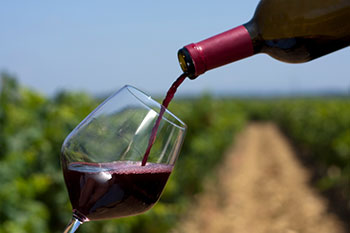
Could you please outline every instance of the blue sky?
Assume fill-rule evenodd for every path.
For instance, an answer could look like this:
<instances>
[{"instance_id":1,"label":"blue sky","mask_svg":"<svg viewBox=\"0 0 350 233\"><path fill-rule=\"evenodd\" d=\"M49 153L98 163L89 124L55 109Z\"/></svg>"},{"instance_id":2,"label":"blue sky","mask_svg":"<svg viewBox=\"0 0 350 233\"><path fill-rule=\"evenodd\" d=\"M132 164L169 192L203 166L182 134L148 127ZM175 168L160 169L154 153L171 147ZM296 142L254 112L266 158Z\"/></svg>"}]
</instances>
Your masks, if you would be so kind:
<instances>
[{"instance_id":1,"label":"blue sky","mask_svg":"<svg viewBox=\"0 0 350 233\"><path fill-rule=\"evenodd\" d=\"M181 72L176 55L178 49L191 42L196 42L246 22L252 17L258 0L233 1L225 0L207 1L138 1L57 1L53 3L46 1L13 1L0 2L0 70L16 75L21 84L28 86L50 96L60 89L81 90L96 94L107 93L118 89L125 84L133 85L153 95L164 95L171 84ZM350 76L349 71L350 51L349 47L305 64L288 64L277 61L264 54L254 56L208 72L194 81L188 80L181 86L178 94L197 94L206 91L218 94L279 92L287 94L296 91L315 91L327 89L346 91L350 89Z\"/></svg>"}]
</instances>

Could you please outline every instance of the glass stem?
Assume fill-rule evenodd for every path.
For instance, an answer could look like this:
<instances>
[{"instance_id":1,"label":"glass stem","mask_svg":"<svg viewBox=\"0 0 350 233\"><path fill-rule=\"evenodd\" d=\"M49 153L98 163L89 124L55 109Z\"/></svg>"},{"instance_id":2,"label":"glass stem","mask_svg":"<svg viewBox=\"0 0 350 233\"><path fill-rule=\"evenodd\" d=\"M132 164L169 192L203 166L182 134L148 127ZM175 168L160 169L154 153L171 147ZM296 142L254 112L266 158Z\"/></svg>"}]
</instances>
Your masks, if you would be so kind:
<instances>
[{"instance_id":1,"label":"glass stem","mask_svg":"<svg viewBox=\"0 0 350 233\"><path fill-rule=\"evenodd\" d=\"M67 226L65 230L64 229L64 233L74 233L77 229L83 222L79 221L77 218L73 217L72 218L70 222Z\"/></svg>"}]
</instances>

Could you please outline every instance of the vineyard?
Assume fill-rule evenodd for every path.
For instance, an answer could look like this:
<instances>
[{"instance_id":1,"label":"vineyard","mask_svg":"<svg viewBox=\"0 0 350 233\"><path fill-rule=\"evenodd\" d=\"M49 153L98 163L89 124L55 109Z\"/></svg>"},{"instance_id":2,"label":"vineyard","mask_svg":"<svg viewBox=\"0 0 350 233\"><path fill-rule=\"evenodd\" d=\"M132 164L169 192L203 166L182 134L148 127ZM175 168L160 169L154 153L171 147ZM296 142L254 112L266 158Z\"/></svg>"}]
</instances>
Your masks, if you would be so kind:
<instances>
[{"instance_id":1,"label":"vineyard","mask_svg":"<svg viewBox=\"0 0 350 233\"><path fill-rule=\"evenodd\" d=\"M314 174L312 183L317 190L329 198L332 210L342 216L349 216L350 209L349 190L350 162L350 96L331 98L294 98L255 100L257 99L216 99L207 94L195 99L179 99L170 104L169 109L182 119L188 126L188 132L178 161L159 203L150 211L142 215L121 219L87 223L80 227L79 232L158 233L169 232L186 212L196 196L204 190L204 180L214 179L215 168L224 158L224 152L232 143L237 134L243 130L250 121L273 121L292 142L305 166ZM83 93L60 92L49 98L19 85L14 78L7 74L2 74L0 96L0 233L45 232L62 232L71 217L71 208L63 180L59 159L60 149L64 139L77 124L103 100Z\"/></svg>"}]
</instances>

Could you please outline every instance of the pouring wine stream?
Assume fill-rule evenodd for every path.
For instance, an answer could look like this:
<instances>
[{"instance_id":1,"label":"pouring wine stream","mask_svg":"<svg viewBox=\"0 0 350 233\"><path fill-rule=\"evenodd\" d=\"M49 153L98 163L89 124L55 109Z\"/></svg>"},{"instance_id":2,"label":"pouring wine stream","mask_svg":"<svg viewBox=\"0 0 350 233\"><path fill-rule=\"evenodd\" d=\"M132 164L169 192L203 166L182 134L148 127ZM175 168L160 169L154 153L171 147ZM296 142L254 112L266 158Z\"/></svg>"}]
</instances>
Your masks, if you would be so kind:
<instances>
[{"instance_id":1,"label":"pouring wine stream","mask_svg":"<svg viewBox=\"0 0 350 233\"><path fill-rule=\"evenodd\" d=\"M176 93L178 87L180 86L187 76L187 74L183 72L172 85L169 89L162 103L161 109L159 113L159 115L153 128L151 134L146 151L143 157L142 164L140 165L145 166L150 152L153 145L155 141L159 125L163 115L169 104L173 98L175 93Z\"/></svg>"}]
</instances>

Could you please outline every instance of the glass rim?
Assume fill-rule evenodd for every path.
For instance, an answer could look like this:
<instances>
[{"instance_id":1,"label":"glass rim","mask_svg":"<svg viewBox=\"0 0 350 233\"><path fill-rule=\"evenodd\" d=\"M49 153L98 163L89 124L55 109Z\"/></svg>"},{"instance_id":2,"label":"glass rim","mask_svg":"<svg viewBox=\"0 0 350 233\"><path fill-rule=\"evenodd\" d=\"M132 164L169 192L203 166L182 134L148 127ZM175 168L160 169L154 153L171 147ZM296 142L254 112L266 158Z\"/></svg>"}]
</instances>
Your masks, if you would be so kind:
<instances>
[{"instance_id":1,"label":"glass rim","mask_svg":"<svg viewBox=\"0 0 350 233\"><path fill-rule=\"evenodd\" d=\"M126 88L130 94L131 94L144 105L148 108L154 110L159 116L159 112L157 112L154 108L154 106L153 107L137 96L135 92L136 92L144 96L155 105L158 106L159 106L159 111L161 108L162 105L165 109L165 113L166 113L175 119L177 122L176 122L175 122L168 118L164 117L164 114L162 117L162 121L163 119L181 130L186 131L187 127L187 126L183 121L170 111L161 104L155 100L149 95L143 91L131 85L128 85L128 84L124 86L119 90ZM119 92L118 90L113 96ZM178 121L181 125L177 124Z\"/></svg>"}]
</instances>

